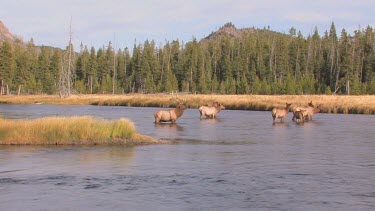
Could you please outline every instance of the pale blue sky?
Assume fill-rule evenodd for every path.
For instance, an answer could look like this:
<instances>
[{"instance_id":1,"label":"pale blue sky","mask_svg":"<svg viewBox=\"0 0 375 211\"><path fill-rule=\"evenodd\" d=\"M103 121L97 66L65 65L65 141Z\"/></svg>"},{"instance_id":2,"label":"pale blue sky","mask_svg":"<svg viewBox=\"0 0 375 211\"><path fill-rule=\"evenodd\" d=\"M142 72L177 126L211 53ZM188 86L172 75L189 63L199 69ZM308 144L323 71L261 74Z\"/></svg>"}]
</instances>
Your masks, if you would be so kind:
<instances>
[{"instance_id":1,"label":"pale blue sky","mask_svg":"<svg viewBox=\"0 0 375 211\"><path fill-rule=\"evenodd\" d=\"M301 31L305 36L312 33L313 29L317 26L320 34L329 29L333 20L339 35L343 27L350 34L359 27L363 28L369 25L375 28L375 0L316 0L312 1L290 0L190 0L160 0L156 1L146 0L50 0L0 0L0 19L8 28L14 34L26 41L32 38L37 45L45 45L63 48L67 45L69 38L69 23L72 16L73 41L77 49L81 42L89 47L93 46L97 49L107 45L110 40L118 48L133 47L135 38L138 43L143 43L146 39L155 41L157 45L177 39L186 43L195 37L199 40L209 35L227 22L231 22L238 28L251 27L260 28L269 27L275 31L287 33L292 26Z\"/></svg>"}]
</instances>

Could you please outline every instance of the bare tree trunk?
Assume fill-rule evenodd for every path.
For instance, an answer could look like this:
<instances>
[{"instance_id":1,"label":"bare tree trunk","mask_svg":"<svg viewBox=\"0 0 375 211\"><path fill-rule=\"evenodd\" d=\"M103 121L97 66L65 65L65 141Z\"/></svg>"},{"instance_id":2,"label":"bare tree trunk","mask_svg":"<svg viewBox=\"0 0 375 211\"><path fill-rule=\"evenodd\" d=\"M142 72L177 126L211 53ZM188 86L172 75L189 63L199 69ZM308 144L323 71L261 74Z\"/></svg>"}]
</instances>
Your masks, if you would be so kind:
<instances>
[{"instance_id":1,"label":"bare tree trunk","mask_svg":"<svg viewBox=\"0 0 375 211\"><path fill-rule=\"evenodd\" d=\"M312 46L311 48L312 42L310 37L309 43L307 55L306 65L305 68L305 73L306 75L308 70L311 57L311 50Z\"/></svg>"},{"instance_id":2,"label":"bare tree trunk","mask_svg":"<svg viewBox=\"0 0 375 211\"><path fill-rule=\"evenodd\" d=\"M297 71L299 68L298 69L299 65L299 62L298 64L299 58L299 48L298 46L297 51L296 63L295 70L294 78L296 81L297 77Z\"/></svg>"},{"instance_id":3,"label":"bare tree trunk","mask_svg":"<svg viewBox=\"0 0 375 211\"><path fill-rule=\"evenodd\" d=\"M71 90L73 82L73 66L74 68L73 62L73 58L74 54L72 53L73 49L72 42L72 38L71 21L70 24L70 36L68 50L67 54L68 59L64 54L63 58L62 67L59 78L59 92L60 98L66 97L71 95ZM67 61L67 68L65 65Z\"/></svg>"},{"instance_id":4,"label":"bare tree trunk","mask_svg":"<svg viewBox=\"0 0 375 211\"><path fill-rule=\"evenodd\" d=\"M112 93L113 95L115 94L115 90L116 74L116 56L115 43L114 43L114 47L113 50L114 54L113 65L113 72L112 87ZM114 36L114 42L115 42L115 34Z\"/></svg>"},{"instance_id":5,"label":"bare tree trunk","mask_svg":"<svg viewBox=\"0 0 375 211\"><path fill-rule=\"evenodd\" d=\"M20 94L21 88L21 84L20 86L19 84L18 89L17 95L19 96Z\"/></svg>"},{"instance_id":6,"label":"bare tree trunk","mask_svg":"<svg viewBox=\"0 0 375 211\"><path fill-rule=\"evenodd\" d=\"M163 57L162 60L162 65L161 69L160 82L162 85L163 81L164 67L164 59ZM164 57L164 55L162 56Z\"/></svg>"},{"instance_id":7,"label":"bare tree trunk","mask_svg":"<svg viewBox=\"0 0 375 211\"><path fill-rule=\"evenodd\" d=\"M270 59L269 63L270 61L270 71L271 75L275 75L273 73L273 66L272 68L273 62L273 56L275 48L275 43L273 39L271 49ZM276 81L276 78L275 79Z\"/></svg>"},{"instance_id":8,"label":"bare tree trunk","mask_svg":"<svg viewBox=\"0 0 375 211\"><path fill-rule=\"evenodd\" d=\"M3 82L3 80L1 80L1 82L0 86L1 84L0 89L0 95L3 95L4 91Z\"/></svg>"},{"instance_id":9,"label":"bare tree trunk","mask_svg":"<svg viewBox=\"0 0 375 211\"><path fill-rule=\"evenodd\" d=\"M337 70L336 74L335 89L336 90L338 90L338 86L339 84L338 85L339 79L340 70L339 63L339 52L337 48L336 59L336 66Z\"/></svg>"},{"instance_id":10,"label":"bare tree trunk","mask_svg":"<svg viewBox=\"0 0 375 211\"><path fill-rule=\"evenodd\" d=\"M332 88L333 83L332 80L333 76L334 62L334 53L335 55L334 48L334 44L332 40L331 50L331 54L330 57L331 61L330 74L330 84Z\"/></svg>"},{"instance_id":11,"label":"bare tree trunk","mask_svg":"<svg viewBox=\"0 0 375 211\"><path fill-rule=\"evenodd\" d=\"M351 67L352 65L352 74L354 74L355 66L355 51L356 43L355 40L353 44L351 63L352 63ZM357 77L358 77L357 73L356 76Z\"/></svg>"},{"instance_id":12,"label":"bare tree trunk","mask_svg":"<svg viewBox=\"0 0 375 211\"><path fill-rule=\"evenodd\" d=\"M350 95L350 80L347 80L347 95Z\"/></svg>"},{"instance_id":13,"label":"bare tree trunk","mask_svg":"<svg viewBox=\"0 0 375 211\"><path fill-rule=\"evenodd\" d=\"M94 77L90 76L90 92L92 95L93 91L93 78Z\"/></svg>"},{"instance_id":14,"label":"bare tree trunk","mask_svg":"<svg viewBox=\"0 0 375 211\"><path fill-rule=\"evenodd\" d=\"M363 75L364 62L365 54L364 56L364 51L362 50L361 65L361 66L360 70L361 68L360 79L361 84L363 81L363 77L362 79Z\"/></svg>"},{"instance_id":15,"label":"bare tree trunk","mask_svg":"<svg viewBox=\"0 0 375 211\"><path fill-rule=\"evenodd\" d=\"M124 77L124 83L126 83L127 73L126 60L127 50L125 50L124 63L125 63L124 68L124 75L125 79ZM124 84L123 87L124 93L126 90L126 84Z\"/></svg>"},{"instance_id":16,"label":"bare tree trunk","mask_svg":"<svg viewBox=\"0 0 375 211\"><path fill-rule=\"evenodd\" d=\"M191 92L193 91L191 90L190 89L192 89L193 75L192 68L190 68L190 77L189 90Z\"/></svg>"}]
</instances>

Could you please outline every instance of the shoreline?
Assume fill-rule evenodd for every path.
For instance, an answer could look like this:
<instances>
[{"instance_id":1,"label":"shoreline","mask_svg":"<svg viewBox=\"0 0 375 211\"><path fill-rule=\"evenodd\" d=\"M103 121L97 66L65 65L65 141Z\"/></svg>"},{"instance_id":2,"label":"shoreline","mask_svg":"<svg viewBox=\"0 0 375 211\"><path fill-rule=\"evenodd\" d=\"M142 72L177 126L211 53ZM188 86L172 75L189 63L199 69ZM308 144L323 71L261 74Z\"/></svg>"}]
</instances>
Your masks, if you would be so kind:
<instances>
[{"instance_id":1,"label":"shoreline","mask_svg":"<svg viewBox=\"0 0 375 211\"><path fill-rule=\"evenodd\" d=\"M65 98L61 98L57 95L6 95L0 96L0 103L21 104L48 104L71 105L87 105L110 106L148 107L172 108L176 106L176 97L186 101L190 108L196 109L203 105L209 104L217 101L224 105L228 110L243 110L266 111L270 111L275 107L285 107L285 102L292 103L292 107L297 106L306 106L308 102L312 101L315 106L322 104L321 113L365 114L375 114L375 95L240 95L188 94L120 94L113 95L109 94L79 94L70 96Z\"/></svg>"}]
</instances>

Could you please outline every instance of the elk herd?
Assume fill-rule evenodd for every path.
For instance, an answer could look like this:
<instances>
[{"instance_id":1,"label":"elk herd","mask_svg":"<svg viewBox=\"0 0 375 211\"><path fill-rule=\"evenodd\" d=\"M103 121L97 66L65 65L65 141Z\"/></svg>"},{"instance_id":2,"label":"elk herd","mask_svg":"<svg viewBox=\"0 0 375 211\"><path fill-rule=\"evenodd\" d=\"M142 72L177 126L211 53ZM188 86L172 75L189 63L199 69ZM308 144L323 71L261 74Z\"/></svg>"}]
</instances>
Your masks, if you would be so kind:
<instances>
[{"instance_id":1,"label":"elk herd","mask_svg":"<svg viewBox=\"0 0 375 211\"><path fill-rule=\"evenodd\" d=\"M296 122L303 123L307 120L307 121L312 120L312 116L320 112L321 108L320 110L321 105L315 106L313 105L312 101L310 101L307 106L296 106L292 108L292 111L293 115L292 120ZM273 108L272 112L273 122L275 123L277 119L280 119L280 122L282 122L289 112L290 108L292 104L290 104L286 103L286 107L284 108Z\"/></svg>"},{"instance_id":2,"label":"elk herd","mask_svg":"<svg viewBox=\"0 0 375 211\"><path fill-rule=\"evenodd\" d=\"M276 107L272 109L272 116L274 124L279 118L282 123L288 114L291 109L292 111L293 115L292 120L298 123L303 123L306 121L312 120L312 116L320 112L321 105L315 106L313 104L311 100L306 106L296 106L292 108L292 104L287 102L285 108L278 108ZM155 123L168 122L174 123L182 116L184 112L188 107L185 101L178 98L176 98L177 106L176 108L167 110L157 110L154 114L155 119ZM206 118L210 118L215 119L217 114L221 111L225 109L225 106L218 102L214 102L214 103L202 106L199 107L200 119Z\"/></svg>"}]
</instances>

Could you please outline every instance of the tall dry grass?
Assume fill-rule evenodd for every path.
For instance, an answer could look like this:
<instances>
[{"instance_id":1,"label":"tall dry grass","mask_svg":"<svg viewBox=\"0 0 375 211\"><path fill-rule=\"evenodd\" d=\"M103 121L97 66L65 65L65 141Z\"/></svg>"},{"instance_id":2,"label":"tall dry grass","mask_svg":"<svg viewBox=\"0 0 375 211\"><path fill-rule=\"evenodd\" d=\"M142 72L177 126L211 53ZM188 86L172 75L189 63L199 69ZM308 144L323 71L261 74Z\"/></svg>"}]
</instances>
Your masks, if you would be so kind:
<instances>
[{"instance_id":1,"label":"tall dry grass","mask_svg":"<svg viewBox=\"0 0 375 211\"><path fill-rule=\"evenodd\" d=\"M148 141L156 141L151 138L137 134L133 123L125 119L121 119L116 121L112 121L94 118L89 116L82 116L80 117L48 117L31 120L12 120L0 118L0 144L32 144L55 145L68 145L77 144L81 145L104 144L130 144L145 143Z\"/></svg>"},{"instance_id":2,"label":"tall dry grass","mask_svg":"<svg viewBox=\"0 0 375 211\"><path fill-rule=\"evenodd\" d=\"M268 111L275 107L285 106L285 102L292 103L292 106L304 106L311 101L316 105L322 104L322 113L343 113L366 114L375 114L375 95L311 95L177 95L181 99L185 99L190 108L199 108L199 106L211 103L217 101L223 104L227 109L238 110L253 110ZM57 104L94 105L128 106L151 107L175 107L177 104L175 100L176 95L165 94L130 94L128 95L75 95L65 98L59 98L58 96L48 95L11 96L0 96L0 103L36 103Z\"/></svg>"}]
</instances>

